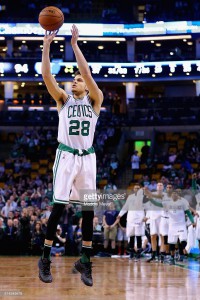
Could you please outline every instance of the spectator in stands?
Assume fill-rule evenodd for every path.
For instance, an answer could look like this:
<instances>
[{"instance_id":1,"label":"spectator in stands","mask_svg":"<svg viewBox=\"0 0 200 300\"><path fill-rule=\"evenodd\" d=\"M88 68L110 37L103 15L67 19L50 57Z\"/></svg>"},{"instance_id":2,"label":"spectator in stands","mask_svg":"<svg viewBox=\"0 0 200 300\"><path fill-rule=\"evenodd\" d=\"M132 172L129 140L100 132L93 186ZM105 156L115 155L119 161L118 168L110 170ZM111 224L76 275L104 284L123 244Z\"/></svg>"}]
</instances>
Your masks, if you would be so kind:
<instances>
[{"instance_id":1,"label":"spectator in stands","mask_svg":"<svg viewBox=\"0 0 200 300\"><path fill-rule=\"evenodd\" d=\"M17 228L13 226L13 221L12 219L8 219L7 222L4 232L4 239L6 254L15 254L15 249L17 237Z\"/></svg>"},{"instance_id":2,"label":"spectator in stands","mask_svg":"<svg viewBox=\"0 0 200 300\"><path fill-rule=\"evenodd\" d=\"M67 204L60 219L60 221L62 229L63 234L67 235L66 236L66 239L68 244L67 246L67 250L69 255L72 255L73 247L73 216L75 215L75 211L72 204Z\"/></svg>"},{"instance_id":3,"label":"spectator in stands","mask_svg":"<svg viewBox=\"0 0 200 300\"><path fill-rule=\"evenodd\" d=\"M1 216L4 218L8 218L8 213L13 210L13 207L11 205L11 201L12 200L8 199L5 205L2 209L1 212Z\"/></svg>"},{"instance_id":4,"label":"spectator in stands","mask_svg":"<svg viewBox=\"0 0 200 300\"><path fill-rule=\"evenodd\" d=\"M27 207L26 201L23 199L24 200L20 200L19 203L18 201L19 205L17 208L19 211L20 209L20 212L25 208ZM25 192L20 198L20 199L25 198ZM23 196L24 194L24 198Z\"/></svg>"},{"instance_id":5,"label":"spectator in stands","mask_svg":"<svg viewBox=\"0 0 200 300\"><path fill-rule=\"evenodd\" d=\"M75 251L74 249L75 255L79 255L77 256L81 255L82 243L82 218L80 218L78 222L78 224L75 228L74 233Z\"/></svg>"},{"instance_id":6,"label":"spectator in stands","mask_svg":"<svg viewBox=\"0 0 200 300\"><path fill-rule=\"evenodd\" d=\"M24 170L26 171L31 169L31 164L29 160L28 161L26 157L25 156L22 160L22 165L21 165Z\"/></svg>"},{"instance_id":7,"label":"spectator in stands","mask_svg":"<svg viewBox=\"0 0 200 300\"><path fill-rule=\"evenodd\" d=\"M5 235L5 231L4 230L5 228L4 219L0 217L0 254L2 254L2 249L3 239Z\"/></svg>"},{"instance_id":8,"label":"spectator in stands","mask_svg":"<svg viewBox=\"0 0 200 300\"><path fill-rule=\"evenodd\" d=\"M53 199L53 186L51 182L49 182L48 185L47 189L45 191L45 196L48 197L48 198L51 202Z\"/></svg>"},{"instance_id":9,"label":"spectator in stands","mask_svg":"<svg viewBox=\"0 0 200 300\"><path fill-rule=\"evenodd\" d=\"M62 233L62 229L60 225L57 225L57 229L55 237L53 241L53 244L51 250L51 255L56 256L61 256L65 254L65 246L66 240L65 235L66 234Z\"/></svg>"},{"instance_id":10,"label":"spectator in stands","mask_svg":"<svg viewBox=\"0 0 200 300\"><path fill-rule=\"evenodd\" d=\"M102 248L104 240L104 237L102 225L101 223L100 225L99 218L96 214L93 219L93 246L94 254L98 253L100 249L100 247Z\"/></svg>"},{"instance_id":11,"label":"spectator in stands","mask_svg":"<svg viewBox=\"0 0 200 300\"><path fill-rule=\"evenodd\" d=\"M21 217L19 221L20 222L19 231L20 250L20 253L26 255L30 253L30 242L31 238L30 227L30 217L28 216L28 212L26 208L23 208L21 213Z\"/></svg>"},{"instance_id":12,"label":"spectator in stands","mask_svg":"<svg viewBox=\"0 0 200 300\"><path fill-rule=\"evenodd\" d=\"M47 230L47 225L48 219L43 218L42 220L41 218L42 230L44 233L45 235Z\"/></svg>"},{"instance_id":13,"label":"spectator in stands","mask_svg":"<svg viewBox=\"0 0 200 300\"><path fill-rule=\"evenodd\" d=\"M33 192L30 198L31 202L32 205L36 205L40 206L41 204L41 194L39 189L38 188L33 190L35 191Z\"/></svg>"},{"instance_id":14,"label":"spectator in stands","mask_svg":"<svg viewBox=\"0 0 200 300\"><path fill-rule=\"evenodd\" d=\"M175 154L172 150L169 154L168 160L169 164L173 164L175 161L177 157L176 152Z\"/></svg>"},{"instance_id":15,"label":"spectator in stands","mask_svg":"<svg viewBox=\"0 0 200 300\"><path fill-rule=\"evenodd\" d=\"M41 255L43 248L43 247L45 236L41 226L41 222L39 221L37 221L33 229L31 241L31 245L32 255Z\"/></svg>"},{"instance_id":16,"label":"spectator in stands","mask_svg":"<svg viewBox=\"0 0 200 300\"><path fill-rule=\"evenodd\" d=\"M139 165L140 161L140 157L138 156L138 152L136 149L131 157L131 167L133 174L134 177L135 173L137 173L140 167Z\"/></svg>"},{"instance_id":17,"label":"spectator in stands","mask_svg":"<svg viewBox=\"0 0 200 300\"><path fill-rule=\"evenodd\" d=\"M45 210L48 204L49 206L50 202L49 204L49 199L46 195L43 200L41 202L41 207L40 205L41 210Z\"/></svg>"},{"instance_id":18,"label":"spectator in stands","mask_svg":"<svg viewBox=\"0 0 200 300\"><path fill-rule=\"evenodd\" d=\"M3 195L0 194L0 213L2 209L5 205L5 200L3 196Z\"/></svg>"},{"instance_id":19,"label":"spectator in stands","mask_svg":"<svg viewBox=\"0 0 200 300\"><path fill-rule=\"evenodd\" d=\"M157 185L156 181L154 180L153 179L149 185L148 184L148 189L151 191L156 191Z\"/></svg>"},{"instance_id":20,"label":"spectator in stands","mask_svg":"<svg viewBox=\"0 0 200 300\"><path fill-rule=\"evenodd\" d=\"M51 205L47 205L45 210L43 214L42 215L41 219L49 219L50 213L51 215L52 207Z\"/></svg>"},{"instance_id":21,"label":"spectator in stands","mask_svg":"<svg viewBox=\"0 0 200 300\"><path fill-rule=\"evenodd\" d=\"M113 182L109 180L106 185L105 185L103 189L104 189L105 192L109 193L117 190L117 186L114 184L113 183Z\"/></svg>"},{"instance_id":22,"label":"spectator in stands","mask_svg":"<svg viewBox=\"0 0 200 300\"><path fill-rule=\"evenodd\" d=\"M109 240L111 240L111 249L113 255L115 253L116 245L117 228L117 224L118 222L117 217L119 212L115 210L115 206L113 202L110 202L108 209L108 210L105 211L103 217L104 236L104 250L106 253L109 245Z\"/></svg>"},{"instance_id":23,"label":"spectator in stands","mask_svg":"<svg viewBox=\"0 0 200 300\"><path fill-rule=\"evenodd\" d=\"M192 165L191 164L189 160L185 157L181 164L181 167L185 169L187 172L191 174L193 171Z\"/></svg>"}]
</instances>

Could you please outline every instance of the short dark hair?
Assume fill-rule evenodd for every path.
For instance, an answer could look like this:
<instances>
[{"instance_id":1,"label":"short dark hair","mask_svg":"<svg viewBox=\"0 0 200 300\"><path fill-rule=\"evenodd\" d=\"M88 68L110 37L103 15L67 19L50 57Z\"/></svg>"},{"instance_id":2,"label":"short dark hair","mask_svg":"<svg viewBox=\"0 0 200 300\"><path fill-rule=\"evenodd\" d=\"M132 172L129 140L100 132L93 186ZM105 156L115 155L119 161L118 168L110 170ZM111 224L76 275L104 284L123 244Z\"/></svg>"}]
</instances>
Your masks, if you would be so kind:
<instances>
[{"instance_id":1,"label":"short dark hair","mask_svg":"<svg viewBox=\"0 0 200 300\"><path fill-rule=\"evenodd\" d=\"M74 74L74 76L81 75L80 71L78 69Z\"/></svg>"}]
</instances>

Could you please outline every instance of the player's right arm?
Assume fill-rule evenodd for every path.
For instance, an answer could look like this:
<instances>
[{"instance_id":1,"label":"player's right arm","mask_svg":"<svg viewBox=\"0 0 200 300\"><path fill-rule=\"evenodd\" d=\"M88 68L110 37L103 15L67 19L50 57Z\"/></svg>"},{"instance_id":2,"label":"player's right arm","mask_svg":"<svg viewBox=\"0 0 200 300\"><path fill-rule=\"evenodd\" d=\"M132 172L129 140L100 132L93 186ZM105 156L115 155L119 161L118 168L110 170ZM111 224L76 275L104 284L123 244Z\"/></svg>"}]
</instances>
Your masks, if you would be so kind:
<instances>
[{"instance_id":1,"label":"player's right arm","mask_svg":"<svg viewBox=\"0 0 200 300\"><path fill-rule=\"evenodd\" d=\"M52 32L54 33L47 34L47 31L45 34L43 42L42 62L42 76L46 86L49 93L56 102L58 111L60 111L61 107L62 107L66 100L68 95L67 94L64 90L59 87L54 77L51 73L50 60L49 56L50 52L50 47L51 43L56 35L57 31Z\"/></svg>"},{"instance_id":2,"label":"player's right arm","mask_svg":"<svg viewBox=\"0 0 200 300\"><path fill-rule=\"evenodd\" d=\"M129 209L129 204L131 200L131 195L129 195L124 205L120 211L119 214L117 218L120 219L126 212L127 214L127 212Z\"/></svg>"}]
</instances>

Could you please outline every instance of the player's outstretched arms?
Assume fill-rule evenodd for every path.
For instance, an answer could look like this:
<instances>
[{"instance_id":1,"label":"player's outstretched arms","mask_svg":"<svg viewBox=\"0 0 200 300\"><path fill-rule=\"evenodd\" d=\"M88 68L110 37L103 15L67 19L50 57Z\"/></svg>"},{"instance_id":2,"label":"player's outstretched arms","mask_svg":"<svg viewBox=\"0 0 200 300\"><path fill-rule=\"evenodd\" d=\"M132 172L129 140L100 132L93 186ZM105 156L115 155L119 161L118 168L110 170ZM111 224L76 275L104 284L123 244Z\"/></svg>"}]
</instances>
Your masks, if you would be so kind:
<instances>
[{"instance_id":1,"label":"player's outstretched arms","mask_svg":"<svg viewBox=\"0 0 200 300\"><path fill-rule=\"evenodd\" d=\"M74 26L73 24L71 31L72 35L71 42L72 47L75 55L79 70L86 84L87 88L89 92L89 96L92 102L94 110L98 114L100 113L100 109L103 101L103 94L101 90L98 87L92 76L87 62L83 54L78 45L77 40L78 42L79 33L78 29L75 24Z\"/></svg>"},{"instance_id":2,"label":"player's outstretched arms","mask_svg":"<svg viewBox=\"0 0 200 300\"><path fill-rule=\"evenodd\" d=\"M66 100L68 95L67 94L64 90L59 87L54 77L51 73L50 58L49 59L50 51L50 47L51 43L56 35L58 31L49 32L49 34L46 30L43 42L42 62L42 76L46 86L49 93L52 97L57 103L57 106L58 112Z\"/></svg>"}]
</instances>

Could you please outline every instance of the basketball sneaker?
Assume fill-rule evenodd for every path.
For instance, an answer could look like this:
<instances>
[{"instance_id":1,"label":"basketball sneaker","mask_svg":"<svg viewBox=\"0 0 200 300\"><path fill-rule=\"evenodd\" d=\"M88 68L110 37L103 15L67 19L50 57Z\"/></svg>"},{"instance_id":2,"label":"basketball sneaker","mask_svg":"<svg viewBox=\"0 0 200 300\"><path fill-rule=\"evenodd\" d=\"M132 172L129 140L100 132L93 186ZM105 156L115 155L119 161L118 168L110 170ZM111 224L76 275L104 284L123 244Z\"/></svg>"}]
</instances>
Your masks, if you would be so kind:
<instances>
[{"instance_id":1,"label":"basketball sneaker","mask_svg":"<svg viewBox=\"0 0 200 300\"><path fill-rule=\"evenodd\" d=\"M165 256L161 254L160 259L160 263L164 263L165 257Z\"/></svg>"},{"instance_id":2,"label":"basketball sneaker","mask_svg":"<svg viewBox=\"0 0 200 300\"><path fill-rule=\"evenodd\" d=\"M46 283L51 283L53 280L50 270L50 266L51 262L49 259L45 258L40 258L38 262L39 272L39 276L40 280Z\"/></svg>"},{"instance_id":3,"label":"basketball sneaker","mask_svg":"<svg viewBox=\"0 0 200 300\"><path fill-rule=\"evenodd\" d=\"M174 258L170 258L168 262L169 265L175 265L175 259Z\"/></svg>"},{"instance_id":4,"label":"basketball sneaker","mask_svg":"<svg viewBox=\"0 0 200 300\"><path fill-rule=\"evenodd\" d=\"M145 261L148 263L155 262L157 262L157 261L156 257L153 257L153 256Z\"/></svg>"},{"instance_id":5,"label":"basketball sneaker","mask_svg":"<svg viewBox=\"0 0 200 300\"><path fill-rule=\"evenodd\" d=\"M176 261L181 262L185 261L184 260L184 255L180 255Z\"/></svg>"},{"instance_id":6,"label":"basketball sneaker","mask_svg":"<svg viewBox=\"0 0 200 300\"><path fill-rule=\"evenodd\" d=\"M74 263L74 266L77 271L81 273L81 279L85 285L89 286L93 286L92 271L92 263L90 262L86 263L82 263L80 259L78 261Z\"/></svg>"},{"instance_id":7,"label":"basketball sneaker","mask_svg":"<svg viewBox=\"0 0 200 300\"><path fill-rule=\"evenodd\" d=\"M132 260L134 257L134 253L135 252L131 251L129 256L129 260Z\"/></svg>"}]
</instances>

